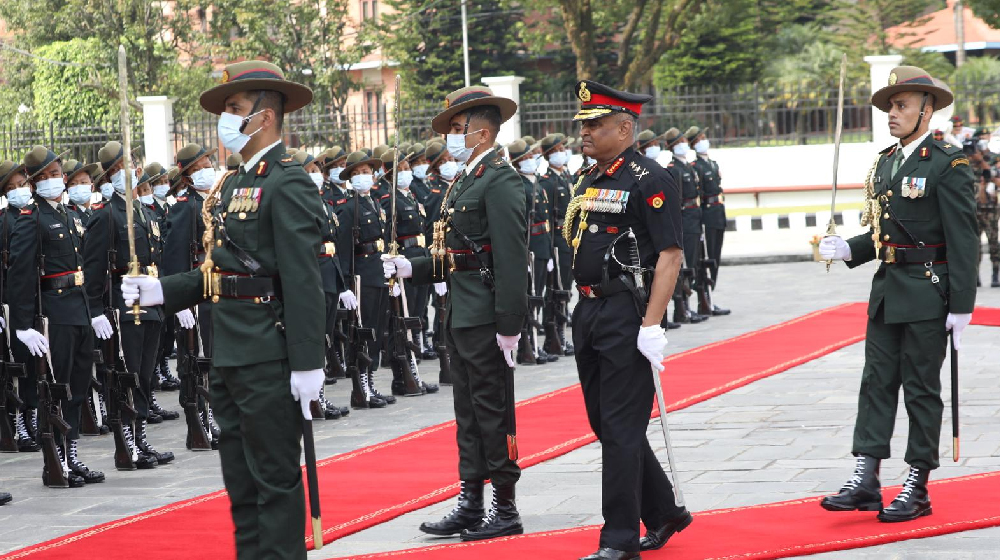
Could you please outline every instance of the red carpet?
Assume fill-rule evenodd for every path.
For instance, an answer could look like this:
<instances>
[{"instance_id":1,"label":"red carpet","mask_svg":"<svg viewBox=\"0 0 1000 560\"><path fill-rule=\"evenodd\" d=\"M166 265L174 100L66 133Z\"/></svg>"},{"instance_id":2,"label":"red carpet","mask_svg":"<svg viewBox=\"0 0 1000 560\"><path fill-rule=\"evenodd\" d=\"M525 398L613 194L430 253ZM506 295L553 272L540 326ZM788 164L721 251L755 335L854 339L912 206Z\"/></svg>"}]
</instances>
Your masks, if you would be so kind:
<instances>
[{"instance_id":1,"label":"red carpet","mask_svg":"<svg viewBox=\"0 0 1000 560\"><path fill-rule=\"evenodd\" d=\"M934 514L911 522L892 524L877 522L875 512L827 512L818 506L819 497L747 507L697 512L694 523L658 551L642 553L642 558L648 560L713 560L778 558L865 547L917 538L922 538L1000 525L1000 509L995 505L1000 496L1000 471L932 482L930 486ZM478 543L463 543L351 557L355 559L400 558L407 560L433 559L438 560L507 560L513 558L540 558L575 559L592 552L597 548L600 526L591 526L544 533L537 533ZM884 489L884 500L890 501L900 488Z\"/></svg>"},{"instance_id":2,"label":"red carpet","mask_svg":"<svg viewBox=\"0 0 1000 560\"><path fill-rule=\"evenodd\" d=\"M987 326L991 326L995 327L1000 326L1000 308L977 307L973 315L972 325Z\"/></svg>"},{"instance_id":3,"label":"red carpet","mask_svg":"<svg viewBox=\"0 0 1000 560\"><path fill-rule=\"evenodd\" d=\"M324 517L324 542L329 542L458 494L454 421L427 428L380 444L322 460L318 466ZM864 339L864 304L843 304L786 322L668 357L662 378L669 411L686 407L817 358ZM119 545L124 542L143 542L166 558L192 558L189 543L197 543L198 558L233 558L234 550L228 500L223 490L101 525L7 554L1 558L70 558L97 557L108 560L134 558L130 551ZM578 384L518 403L520 466L529 467L596 441L587 422Z\"/></svg>"}]
</instances>

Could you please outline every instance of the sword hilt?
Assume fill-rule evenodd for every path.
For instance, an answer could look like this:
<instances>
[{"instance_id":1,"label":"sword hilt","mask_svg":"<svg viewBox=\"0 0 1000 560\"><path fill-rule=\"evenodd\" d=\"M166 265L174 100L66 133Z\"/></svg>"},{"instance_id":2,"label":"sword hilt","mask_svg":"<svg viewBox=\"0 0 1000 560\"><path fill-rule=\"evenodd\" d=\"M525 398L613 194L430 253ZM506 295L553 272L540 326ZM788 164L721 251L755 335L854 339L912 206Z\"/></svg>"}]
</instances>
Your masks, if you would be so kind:
<instances>
[{"instance_id":1,"label":"sword hilt","mask_svg":"<svg viewBox=\"0 0 1000 560\"><path fill-rule=\"evenodd\" d=\"M833 212L831 212L831 216L826 229L826 235L836 235L836 225L834 217ZM829 273L833 260L829 259L825 261L826 265L826 271Z\"/></svg>"}]
</instances>

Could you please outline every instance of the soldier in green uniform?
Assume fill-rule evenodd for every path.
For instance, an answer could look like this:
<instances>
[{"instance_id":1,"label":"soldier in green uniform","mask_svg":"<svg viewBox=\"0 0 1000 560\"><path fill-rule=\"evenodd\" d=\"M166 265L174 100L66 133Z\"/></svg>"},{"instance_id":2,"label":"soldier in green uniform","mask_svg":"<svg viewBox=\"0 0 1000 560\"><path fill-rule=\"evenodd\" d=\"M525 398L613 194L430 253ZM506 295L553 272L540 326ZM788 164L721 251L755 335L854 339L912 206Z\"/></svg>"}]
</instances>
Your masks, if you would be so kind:
<instances>
[{"instance_id":1,"label":"soldier in green uniform","mask_svg":"<svg viewBox=\"0 0 1000 560\"><path fill-rule=\"evenodd\" d=\"M514 405L506 395L509 369L515 366L514 357L527 309L528 256L524 188L515 171L492 147L501 124L515 113L517 106L512 100L495 96L487 86L473 86L454 91L446 98L446 109L432 120L433 131L447 135L447 151L465 166L460 179L450 185L446 198L446 213L435 231L435 256L408 260L402 255L385 261L385 276L412 277L416 283L449 282L445 337L451 361L461 484L458 506L441 521L423 523L419 529L429 534L447 536L460 533L463 540L478 540L522 533L523 529L515 501L515 486L521 470L508 456L506 409ZM493 503L484 516L483 485L487 478L493 483Z\"/></svg>"},{"instance_id":2,"label":"soldier in green uniform","mask_svg":"<svg viewBox=\"0 0 1000 560\"><path fill-rule=\"evenodd\" d=\"M212 322L214 333L210 392L215 418L221 429L219 452L234 525L237 559L306 559L303 522L306 516L300 460L303 419L311 419L310 401L318 399L324 379L324 296L317 257L321 246L321 203L316 186L298 163L288 156L281 140L284 113L296 111L311 102L312 92L307 87L286 80L282 71L271 63L254 60L227 65L221 84L201 94L202 108L220 116L218 136L227 150L240 153L245 163L215 183L205 201L212 215L205 267L162 278L126 277L123 293L145 305L164 304L169 312L189 308L207 299L213 302Z\"/></svg>"},{"instance_id":3,"label":"soldier in green uniform","mask_svg":"<svg viewBox=\"0 0 1000 560\"><path fill-rule=\"evenodd\" d=\"M696 172L701 190L701 199L704 251L706 258L714 261L711 273L714 288L717 284L719 266L726 225L726 217L723 193L721 186L721 176L718 164L707 155L711 144L706 135L706 130L693 125L684 133L684 137L696 152L696 157L691 165ZM711 309L700 302L698 313L707 316L729 315L731 311L712 304Z\"/></svg>"},{"instance_id":4,"label":"soldier in green uniform","mask_svg":"<svg viewBox=\"0 0 1000 560\"><path fill-rule=\"evenodd\" d=\"M904 65L891 71L888 84L872 96L872 104L889 115L889 131L899 142L882 150L868 176L862 224L870 226L870 231L845 241L837 235L824 238L819 249L824 259L844 260L851 269L879 258L881 262L873 278L868 311L865 356L852 451L856 458L855 473L836 495L825 497L820 504L830 511L879 511L878 519L887 522L912 520L932 513L927 486L929 472L939 466L939 443L943 409L940 372L946 353L947 331L953 331L954 347L959 348L962 330L969 324L975 301L976 260L979 243L976 226L973 176L961 146L931 138L928 128L933 111L951 104L954 96L920 68ZM901 492L884 510L879 477L880 462L890 457L890 439L894 429L900 385L909 421L909 428L905 461L910 468Z\"/></svg>"}]
</instances>

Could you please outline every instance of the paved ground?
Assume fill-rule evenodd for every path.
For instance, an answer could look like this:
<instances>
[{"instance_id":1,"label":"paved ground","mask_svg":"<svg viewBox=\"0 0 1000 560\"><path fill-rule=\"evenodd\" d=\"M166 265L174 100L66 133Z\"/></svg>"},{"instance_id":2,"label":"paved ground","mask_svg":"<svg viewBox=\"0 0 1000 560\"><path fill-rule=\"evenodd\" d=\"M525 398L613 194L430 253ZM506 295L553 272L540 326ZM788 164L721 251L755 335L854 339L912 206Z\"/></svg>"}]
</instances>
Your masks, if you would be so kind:
<instances>
[{"instance_id":1,"label":"paved ground","mask_svg":"<svg viewBox=\"0 0 1000 560\"><path fill-rule=\"evenodd\" d=\"M683 410L668 417L689 508L699 510L763 503L835 491L853 468L849 450L862 357L860 344ZM0 553L222 487L216 453L192 453L183 449L184 426L178 421L151 428L155 445L179 455L174 464L148 472L118 473L113 470L110 438L87 438L83 443L82 458L110 476L107 483L69 492L44 489L39 483L40 457L35 454L0 455L0 488L14 493L16 501L0 509ZM816 262L722 268L718 302L734 309L734 315L669 332L671 351L679 351L756 329L839 303L866 299L871 269L849 271L841 265L828 274ZM519 505L529 532L600 523L600 448L595 443L525 471L519 489ZM935 478L1000 470L1000 433L995 428L1000 411L1000 371L996 371L997 330L973 326L967 332L963 354L963 459L956 465L947 460ZM453 417L447 389L438 395L404 400L384 411L354 411L347 420L316 423L318 455L326 456L382 441ZM452 508L451 501L419 510L341 540L309 555L312 560L440 543L415 530L421 521L437 519ZM993 558L1000 541L1000 529L988 529L816 557L823 558ZM518 399L523 399L577 382L572 362L565 358L548 366L519 369ZM886 463L882 474L887 484L900 484L906 468L899 458ZM892 451L900 457L905 445L905 419L902 410ZM1000 307L1000 288L980 292L979 304ZM335 402L346 403L347 383L332 387ZM657 423L650 424L650 441L661 439ZM950 438L944 437L941 457L950 457ZM161 395L161 403L174 400L174 393ZM942 432L951 432L947 417Z\"/></svg>"}]
</instances>

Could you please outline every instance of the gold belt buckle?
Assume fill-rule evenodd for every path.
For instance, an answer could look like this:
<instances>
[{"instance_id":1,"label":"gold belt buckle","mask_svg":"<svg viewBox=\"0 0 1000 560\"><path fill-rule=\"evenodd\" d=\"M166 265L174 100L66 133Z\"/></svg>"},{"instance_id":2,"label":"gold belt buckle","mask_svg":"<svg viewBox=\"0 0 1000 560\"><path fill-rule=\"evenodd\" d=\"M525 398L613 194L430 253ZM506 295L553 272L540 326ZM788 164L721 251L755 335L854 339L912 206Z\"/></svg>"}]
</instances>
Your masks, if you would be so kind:
<instances>
[{"instance_id":1,"label":"gold belt buckle","mask_svg":"<svg viewBox=\"0 0 1000 560\"><path fill-rule=\"evenodd\" d=\"M885 263L891 264L896 262L896 247L892 246L887 246L886 254Z\"/></svg>"},{"instance_id":2,"label":"gold belt buckle","mask_svg":"<svg viewBox=\"0 0 1000 560\"><path fill-rule=\"evenodd\" d=\"M74 281L74 286L82 286L84 283L84 271L77 271L73 273Z\"/></svg>"},{"instance_id":3,"label":"gold belt buckle","mask_svg":"<svg viewBox=\"0 0 1000 560\"><path fill-rule=\"evenodd\" d=\"M418 234L417 239L417 246L423 249L426 245L426 241L424 236L420 234Z\"/></svg>"},{"instance_id":4,"label":"gold belt buckle","mask_svg":"<svg viewBox=\"0 0 1000 560\"><path fill-rule=\"evenodd\" d=\"M385 248L384 240L379 238L376 242L376 247L379 252L383 252Z\"/></svg>"},{"instance_id":5,"label":"gold belt buckle","mask_svg":"<svg viewBox=\"0 0 1000 560\"><path fill-rule=\"evenodd\" d=\"M215 272L211 272L212 293L218 296L221 292L221 284L222 274Z\"/></svg>"},{"instance_id":6,"label":"gold belt buckle","mask_svg":"<svg viewBox=\"0 0 1000 560\"><path fill-rule=\"evenodd\" d=\"M334 242L324 242L323 246L324 248L324 253L332 256L336 254L336 246Z\"/></svg>"},{"instance_id":7,"label":"gold belt buckle","mask_svg":"<svg viewBox=\"0 0 1000 560\"><path fill-rule=\"evenodd\" d=\"M158 269L156 265L155 264L151 264L146 267L147 271L147 275L153 278L158 278Z\"/></svg>"}]
</instances>

